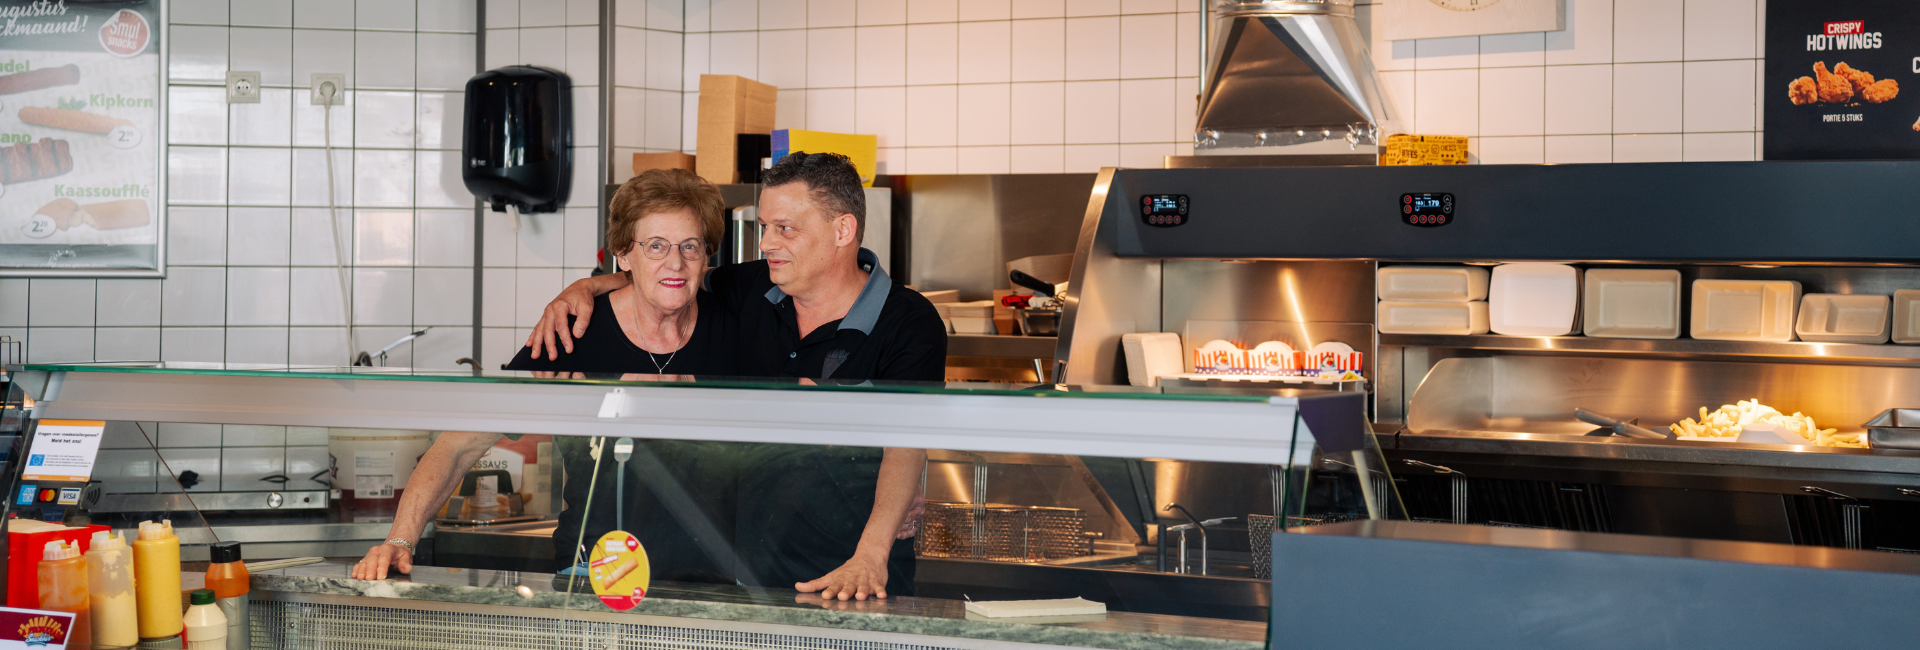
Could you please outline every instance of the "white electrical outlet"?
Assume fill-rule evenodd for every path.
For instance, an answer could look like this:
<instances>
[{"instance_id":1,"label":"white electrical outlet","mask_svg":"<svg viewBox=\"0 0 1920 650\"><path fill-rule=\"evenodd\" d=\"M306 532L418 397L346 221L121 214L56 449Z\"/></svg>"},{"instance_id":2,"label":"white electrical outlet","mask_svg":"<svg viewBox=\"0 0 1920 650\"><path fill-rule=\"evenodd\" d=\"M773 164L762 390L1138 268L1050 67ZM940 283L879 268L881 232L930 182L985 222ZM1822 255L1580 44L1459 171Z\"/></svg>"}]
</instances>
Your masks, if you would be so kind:
<instances>
[{"instance_id":1,"label":"white electrical outlet","mask_svg":"<svg viewBox=\"0 0 1920 650\"><path fill-rule=\"evenodd\" d=\"M310 101L311 105L344 105L345 85L345 75L341 73L311 73L311 94ZM331 91L330 95L324 88L331 83Z\"/></svg>"},{"instance_id":2,"label":"white electrical outlet","mask_svg":"<svg viewBox=\"0 0 1920 650\"><path fill-rule=\"evenodd\" d=\"M257 71L248 71L242 72L228 71L226 77L227 99L228 103L259 103L261 99L260 91L261 87L261 73Z\"/></svg>"}]
</instances>

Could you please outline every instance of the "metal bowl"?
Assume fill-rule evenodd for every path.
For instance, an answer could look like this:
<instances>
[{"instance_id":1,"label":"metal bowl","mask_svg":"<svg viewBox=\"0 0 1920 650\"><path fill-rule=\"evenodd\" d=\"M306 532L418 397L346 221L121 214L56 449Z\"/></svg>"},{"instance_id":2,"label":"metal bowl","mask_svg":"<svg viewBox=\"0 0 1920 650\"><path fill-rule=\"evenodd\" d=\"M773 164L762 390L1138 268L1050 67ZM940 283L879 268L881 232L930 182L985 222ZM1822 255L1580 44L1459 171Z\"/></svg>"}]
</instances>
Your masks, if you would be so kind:
<instances>
[{"instance_id":1,"label":"metal bowl","mask_svg":"<svg viewBox=\"0 0 1920 650\"><path fill-rule=\"evenodd\" d=\"M1019 309L1018 314L1021 330L1026 336L1057 336L1062 310L1058 309Z\"/></svg>"}]
</instances>

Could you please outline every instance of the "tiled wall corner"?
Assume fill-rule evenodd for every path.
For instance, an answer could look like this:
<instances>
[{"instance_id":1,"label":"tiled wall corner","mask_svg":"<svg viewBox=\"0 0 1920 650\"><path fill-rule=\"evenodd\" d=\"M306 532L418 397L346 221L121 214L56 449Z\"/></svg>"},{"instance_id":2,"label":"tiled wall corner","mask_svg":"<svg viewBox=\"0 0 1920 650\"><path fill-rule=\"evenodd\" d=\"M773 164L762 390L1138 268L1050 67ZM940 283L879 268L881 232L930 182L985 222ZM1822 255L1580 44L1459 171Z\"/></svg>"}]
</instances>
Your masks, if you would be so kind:
<instances>
[{"instance_id":1,"label":"tiled wall corner","mask_svg":"<svg viewBox=\"0 0 1920 650\"><path fill-rule=\"evenodd\" d=\"M457 296L472 296L472 200L457 175L462 89L475 70L477 5L471 0L308 1L199 0L174 4L169 45L169 268L165 280L0 280L0 334L26 338L31 361L156 360L275 364L345 364L353 351L377 349L414 327L440 326L414 345L435 353L416 355L405 345L400 356L421 367L451 367L470 352L472 314L457 314ZM228 105L221 87L227 70L260 71L263 83L261 103ZM311 106L307 88L313 72L345 73L344 106ZM326 148L330 125L336 210L329 212ZM348 274L335 273L335 242L341 242ZM414 277L433 280L432 294L414 292Z\"/></svg>"},{"instance_id":2,"label":"tiled wall corner","mask_svg":"<svg viewBox=\"0 0 1920 650\"><path fill-rule=\"evenodd\" d=\"M484 230L481 362L483 368L496 368L510 360L520 347L542 307L570 281L587 276L597 263L599 213L603 183L619 152L611 151L604 166L598 146L600 106L600 3L594 0L487 0L485 68L520 64L541 66L566 73L572 78L574 113L574 182L567 205L559 212L522 215L517 225L503 213L486 213ZM615 2L615 13L644 25L657 14L667 14L678 4L648 0ZM423 302L415 295L415 314L453 313L462 307L453 296ZM416 343L415 350L435 348L424 343ZM616 87L615 102L623 96Z\"/></svg>"}]
</instances>

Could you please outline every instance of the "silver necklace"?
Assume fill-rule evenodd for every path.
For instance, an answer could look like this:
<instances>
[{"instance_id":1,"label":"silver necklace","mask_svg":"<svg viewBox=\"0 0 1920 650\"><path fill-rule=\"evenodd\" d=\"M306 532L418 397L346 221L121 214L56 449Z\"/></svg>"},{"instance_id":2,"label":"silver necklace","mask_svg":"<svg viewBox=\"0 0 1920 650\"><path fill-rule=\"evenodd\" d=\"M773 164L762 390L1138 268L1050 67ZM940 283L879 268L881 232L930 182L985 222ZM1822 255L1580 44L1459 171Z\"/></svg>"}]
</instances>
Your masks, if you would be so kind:
<instances>
[{"instance_id":1,"label":"silver necklace","mask_svg":"<svg viewBox=\"0 0 1920 650\"><path fill-rule=\"evenodd\" d=\"M633 289L633 293L630 297L630 308L636 329L636 333L640 333L642 320L638 309L639 293L637 279L633 273L629 272L630 285ZM656 374L664 374L664 368L670 365L677 355L678 349L671 353L666 363L662 364L652 352L642 348L643 352L647 353L651 362L656 366ZM679 348L685 348L684 340Z\"/></svg>"}]
</instances>

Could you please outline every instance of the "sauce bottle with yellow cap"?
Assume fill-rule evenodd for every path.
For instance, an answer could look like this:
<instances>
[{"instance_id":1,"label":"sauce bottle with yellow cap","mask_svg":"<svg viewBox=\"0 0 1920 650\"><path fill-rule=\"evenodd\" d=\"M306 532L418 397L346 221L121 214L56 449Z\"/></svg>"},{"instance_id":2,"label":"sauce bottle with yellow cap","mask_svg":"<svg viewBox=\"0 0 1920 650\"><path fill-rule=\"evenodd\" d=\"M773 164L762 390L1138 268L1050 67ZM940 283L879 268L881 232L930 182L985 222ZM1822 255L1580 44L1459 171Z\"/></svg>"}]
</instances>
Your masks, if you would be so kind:
<instances>
[{"instance_id":1,"label":"sauce bottle with yellow cap","mask_svg":"<svg viewBox=\"0 0 1920 650\"><path fill-rule=\"evenodd\" d=\"M169 519L160 522L144 521L139 524L138 538L133 544L138 610L138 628L141 639L149 640L176 637L182 632L182 611L180 607L181 581L181 567L179 539L174 533Z\"/></svg>"}]
</instances>

